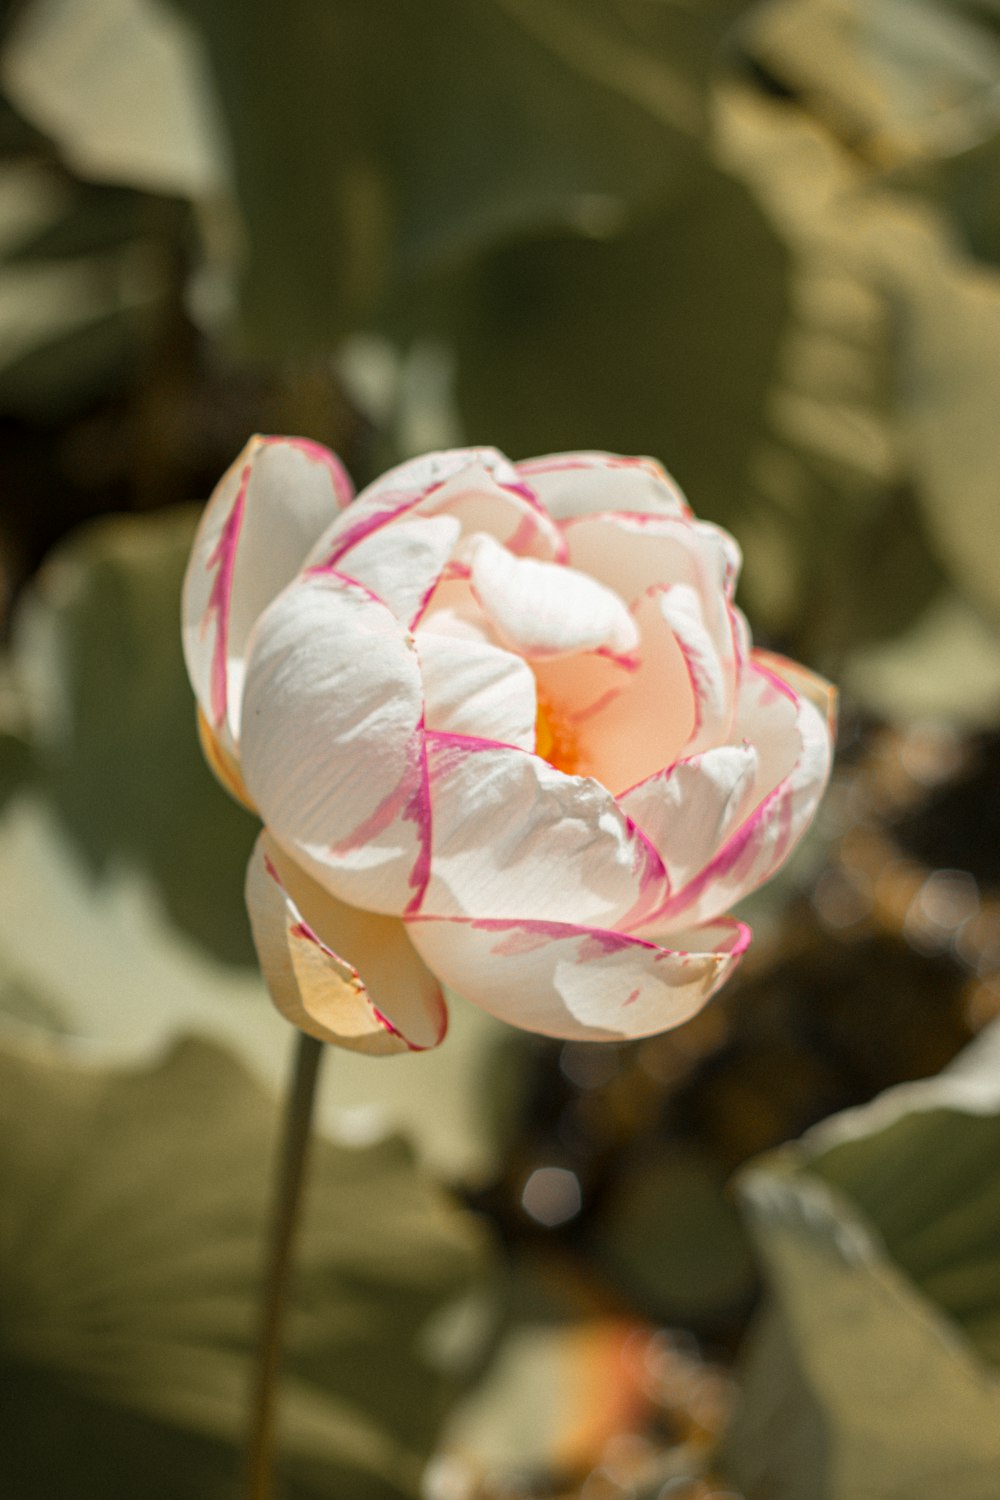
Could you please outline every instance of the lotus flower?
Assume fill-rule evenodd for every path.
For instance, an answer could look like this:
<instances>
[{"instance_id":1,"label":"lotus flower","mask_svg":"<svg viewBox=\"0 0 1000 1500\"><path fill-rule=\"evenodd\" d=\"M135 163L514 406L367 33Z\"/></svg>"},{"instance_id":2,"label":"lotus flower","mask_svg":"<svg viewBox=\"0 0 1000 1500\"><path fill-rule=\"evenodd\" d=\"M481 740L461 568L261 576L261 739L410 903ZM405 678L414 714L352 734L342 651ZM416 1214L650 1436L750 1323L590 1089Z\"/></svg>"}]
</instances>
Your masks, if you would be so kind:
<instances>
[{"instance_id":1,"label":"lotus flower","mask_svg":"<svg viewBox=\"0 0 1000 1500\"><path fill-rule=\"evenodd\" d=\"M448 1025L443 985L514 1026L562 1038L621 1039L661 1032L692 1017L732 972L751 937L747 926L723 914L778 870L809 825L830 771L832 689L793 663L755 649L733 596L741 555L727 532L694 518L678 488L654 461L583 452L512 463L492 448L436 452L395 468L357 495L331 452L304 439L255 437L213 492L196 537L184 587L184 644L206 756L222 782L264 821L248 872L247 899L256 948L272 998L286 1016L314 1037L377 1055L437 1046Z\"/></svg>"}]
</instances>

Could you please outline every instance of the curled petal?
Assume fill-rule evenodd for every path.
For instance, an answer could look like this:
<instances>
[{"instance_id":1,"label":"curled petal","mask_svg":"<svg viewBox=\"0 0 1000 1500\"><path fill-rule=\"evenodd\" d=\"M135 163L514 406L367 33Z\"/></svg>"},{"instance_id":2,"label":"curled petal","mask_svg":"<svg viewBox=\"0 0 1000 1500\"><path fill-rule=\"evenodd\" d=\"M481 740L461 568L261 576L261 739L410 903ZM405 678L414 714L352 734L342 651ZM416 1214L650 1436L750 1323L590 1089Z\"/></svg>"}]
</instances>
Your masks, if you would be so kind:
<instances>
[{"instance_id":1,"label":"curled petal","mask_svg":"<svg viewBox=\"0 0 1000 1500\"><path fill-rule=\"evenodd\" d=\"M754 747L758 759L753 786L747 800L753 808L700 873L672 895L662 912L662 926L705 921L727 909L769 879L785 861L810 825L829 776L832 757L832 739L826 720L809 699L799 696L753 653L743 676L737 715L737 733Z\"/></svg>"},{"instance_id":2,"label":"curled petal","mask_svg":"<svg viewBox=\"0 0 1000 1500\"><path fill-rule=\"evenodd\" d=\"M530 750L534 750L538 712L535 679L527 664L515 654L474 637L418 630L416 636L425 696L427 729L500 742Z\"/></svg>"},{"instance_id":3,"label":"curled petal","mask_svg":"<svg viewBox=\"0 0 1000 1500\"><path fill-rule=\"evenodd\" d=\"M400 913L418 897L425 881L429 830L422 728L423 698L415 643L388 608L356 583L333 572L309 572L278 597L261 618L251 641L246 675L242 767L246 786L277 841L333 895L373 910Z\"/></svg>"},{"instance_id":4,"label":"curled petal","mask_svg":"<svg viewBox=\"0 0 1000 1500\"><path fill-rule=\"evenodd\" d=\"M838 691L834 685L798 663L776 653L757 648L753 652L753 658L757 665L783 681L800 697L807 699L826 720L831 741L835 740L837 728Z\"/></svg>"},{"instance_id":5,"label":"curled petal","mask_svg":"<svg viewBox=\"0 0 1000 1500\"><path fill-rule=\"evenodd\" d=\"M439 984L415 952L400 921L350 907L336 900L291 861L265 832L259 837L248 865L246 895L252 930L264 978L276 1007L296 1026L319 1039L349 1049L379 1055L432 1048L442 1042L447 1026L447 1010Z\"/></svg>"},{"instance_id":6,"label":"curled petal","mask_svg":"<svg viewBox=\"0 0 1000 1500\"><path fill-rule=\"evenodd\" d=\"M611 930L533 919L437 919L419 916L407 922L415 946L440 979L486 1011L518 1027L556 1037L583 1040L620 1040L653 1034L681 1024L695 1014L730 975L749 942L749 930L738 922L719 923L688 935L693 947L685 952Z\"/></svg>"},{"instance_id":7,"label":"curled petal","mask_svg":"<svg viewBox=\"0 0 1000 1500\"><path fill-rule=\"evenodd\" d=\"M624 811L639 826L663 858L673 889L678 891L702 871L749 811L748 803L756 778L757 754L751 745L722 745L674 763L626 792L618 799Z\"/></svg>"},{"instance_id":8,"label":"curled petal","mask_svg":"<svg viewBox=\"0 0 1000 1500\"><path fill-rule=\"evenodd\" d=\"M462 559L469 564L472 590L500 637L518 653L530 659L545 659L604 648L618 655L626 655L638 645L638 629L624 602L611 590L574 569L530 558L517 558L490 537L482 533L468 541Z\"/></svg>"},{"instance_id":9,"label":"curled petal","mask_svg":"<svg viewBox=\"0 0 1000 1500\"><path fill-rule=\"evenodd\" d=\"M694 724L684 752L691 755L720 743L728 737L735 710L736 673L731 634L727 638L728 656L720 656L716 642L706 624L700 595L687 585L674 585L655 592L664 618L671 629L684 658L691 685L694 708Z\"/></svg>"},{"instance_id":10,"label":"curled petal","mask_svg":"<svg viewBox=\"0 0 1000 1500\"><path fill-rule=\"evenodd\" d=\"M427 733L427 757L433 828L431 874L419 911L440 916L515 917L527 910L539 918L561 920L569 912L579 921L621 927L641 922L660 906L667 892L663 864L649 842L635 829L604 787L589 778L564 775L536 756L509 747L461 737Z\"/></svg>"},{"instance_id":11,"label":"curled petal","mask_svg":"<svg viewBox=\"0 0 1000 1500\"><path fill-rule=\"evenodd\" d=\"M203 714L228 753L235 754L239 743L240 703L244 656L248 637L259 614L299 571L313 544L353 493L348 479L336 457L320 445L301 439L253 437L216 488L200 521L184 582L182 603L183 643L189 675Z\"/></svg>"},{"instance_id":12,"label":"curled petal","mask_svg":"<svg viewBox=\"0 0 1000 1500\"><path fill-rule=\"evenodd\" d=\"M578 452L552 455L526 460L517 465L518 472L552 516L559 520L594 512L625 511L640 514L685 515L691 514L682 492L660 464L647 457L624 457L601 452Z\"/></svg>"}]
</instances>

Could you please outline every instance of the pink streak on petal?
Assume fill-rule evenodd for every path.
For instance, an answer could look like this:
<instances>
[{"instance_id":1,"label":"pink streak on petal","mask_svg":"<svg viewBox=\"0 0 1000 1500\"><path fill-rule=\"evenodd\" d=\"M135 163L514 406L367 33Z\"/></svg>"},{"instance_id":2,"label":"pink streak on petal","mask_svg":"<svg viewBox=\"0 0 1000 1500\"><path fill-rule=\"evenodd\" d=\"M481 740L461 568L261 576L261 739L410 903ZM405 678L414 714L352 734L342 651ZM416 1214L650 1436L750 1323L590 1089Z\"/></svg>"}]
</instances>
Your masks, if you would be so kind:
<instances>
[{"instance_id":1,"label":"pink streak on petal","mask_svg":"<svg viewBox=\"0 0 1000 1500\"><path fill-rule=\"evenodd\" d=\"M411 497L401 498L399 504L364 516L336 538L335 546L329 556L320 567L333 568L342 556L353 547L387 523L397 518L415 505L420 497L415 499Z\"/></svg>"},{"instance_id":2,"label":"pink streak on petal","mask_svg":"<svg viewBox=\"0 0 1000 1500\"><path fill-rule=\"evenodd\" d=\"M398 818L417 824L419 835L419 851L410 872L408 883L415 892L407 908L408 913L418 908L430 876L430 802L424 728L422 721L409 743L405 770L398 784L352 832L348 837L331 846L331 855L344 856L360 848L387 830Z\"/></svg>"},{"instance_id":3,"label":"pink streak on petal","mask_svg":"<svg viewBox=\"0 0 1000 1500\"><path fill-rule=\"evenodd\" d=\"M207 562L207 569L217 568L210 593L203 626L214 612L216 616L216 631L212 657L210 683L210 703L214 726L217 731L225 721L227 706L227 665L230 599L232 590L236 556L252 465L248 462L244 468L233 506L221 530L218 542Z\"/></svg>"},{"instance_id":4,"label":"pink streak on petal","mask_svg":"<svg viewBox=\"0 0 1000 1500\"><path fill-rule=\"evenodd\" d=\"M641 991L636 987L622 1003L622 1009L634 1003L639 998Z\"/></svg>"},{"instance_id":5,"label":"pink streak on petal","mask_svg":"<svg viewBox=\"0 0 1000 1500\"><path fill-rule=\"evenodd\" d=\"M347 506L354 497L354 488L345 468L337 456L328 448L312 439L304 438L266 438L264 444L281 443L299 449L304 455L323 465L329 470L338 501L342 508Z\"/></svg>"}]
</instances>

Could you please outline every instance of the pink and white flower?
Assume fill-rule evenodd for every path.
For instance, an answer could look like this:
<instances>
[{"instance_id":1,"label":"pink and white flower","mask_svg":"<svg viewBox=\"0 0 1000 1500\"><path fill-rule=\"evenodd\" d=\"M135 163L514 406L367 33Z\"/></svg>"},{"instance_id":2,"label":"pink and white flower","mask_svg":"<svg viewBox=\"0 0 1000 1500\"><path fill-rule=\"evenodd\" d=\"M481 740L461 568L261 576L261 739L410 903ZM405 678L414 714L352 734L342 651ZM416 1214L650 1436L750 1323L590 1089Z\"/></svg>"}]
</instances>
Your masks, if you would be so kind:
<instances>
[{"instance_id":1,"label":"pink and white flower","mask_svg":"<svg viewBox=\"0 0 1000 1500\"><path fill-rule=\"evenodd\" d=\"M793 663L755 649L733 597L741 554L729 534L694 517L677 487L655 462L588 452L511 463L492 448L435 452L394 469L356 496L333 454L304 439L254 438L216 489L202 518L184 586L184 645L206 754L221 781L265 823L248 869L247 898L257 950L274 1003L308 1033L371 1054L437 1046L448 1024L443 984L513 1025L559 1037L618 1040L675 1027L699 1010L735 968L751 933L724 913L778 870L810 824L830 770L832 688Z\"/></svg>"}]
</instances>

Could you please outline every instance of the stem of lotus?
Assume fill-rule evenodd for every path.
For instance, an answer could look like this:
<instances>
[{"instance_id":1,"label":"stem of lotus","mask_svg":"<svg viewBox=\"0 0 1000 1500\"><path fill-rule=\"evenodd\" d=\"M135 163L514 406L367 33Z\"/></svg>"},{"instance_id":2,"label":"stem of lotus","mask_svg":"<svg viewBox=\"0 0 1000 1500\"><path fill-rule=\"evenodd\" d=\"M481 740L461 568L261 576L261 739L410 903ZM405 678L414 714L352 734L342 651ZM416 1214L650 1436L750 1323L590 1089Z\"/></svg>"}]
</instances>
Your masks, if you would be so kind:
<instances>
[{"instance_id":1,"label":"stem of lotus","mask_svg":"<svg viewBox=\"0 0 1000 1500\"><path fill-rule=\"evenodd\" d=\"M299 1036L294 1075L290 1088L270 1228L270 1237L261 1304L261 1317L254 1365L246 1464L246 1500L271 1500L272 1490L277 1385L281 1367L284 1312L308 1155L314 1101L324 1043L302 1032Z\"/></svg>"}]
</instances>

